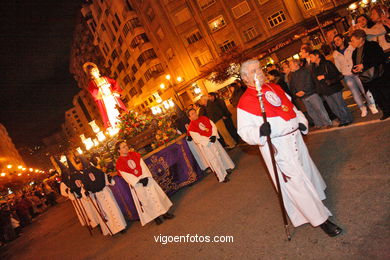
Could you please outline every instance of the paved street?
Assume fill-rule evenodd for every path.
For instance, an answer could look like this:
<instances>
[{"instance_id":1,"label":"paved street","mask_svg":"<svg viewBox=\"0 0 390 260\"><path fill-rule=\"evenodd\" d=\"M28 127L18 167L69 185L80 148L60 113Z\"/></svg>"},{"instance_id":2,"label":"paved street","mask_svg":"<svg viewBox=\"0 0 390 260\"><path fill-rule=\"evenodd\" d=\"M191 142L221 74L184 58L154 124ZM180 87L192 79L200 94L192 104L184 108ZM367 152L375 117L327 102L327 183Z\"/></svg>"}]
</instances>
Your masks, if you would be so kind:
<instances>
[{"instance_id":1,"label":"paved street","mask_svg":"<svg viewBox=\"0 0 390 260\"><path fill-rule=\"evenodd\" d=\"M314 132L306 137L310 152L328 185L326 204L334 215L332 219L344 229L344 234L336 238L330 238L319 229L306 225L296 228L291 227L292 241L288 242L285 236L276 196L265 170L256 147L243 146L235 149L230 153L237 167L231 177L231 182L224 184L217 183L215 177L210 175L194 185L181 190L172 197L176 218L158 226L153 223L141 228L139 221L131 224L125 234L119 234L113 237L103 237L98 229L94 229L94 236L90 237L87 230L79 225L69 201L64 202L50 210L25 229L21 237L2 248L1 259L206 259L386 259L390 259L390 227L389 223L390 167L390 121L376 121L346 127ZM170 243L163 245L154 241L154 236L165 235L228 235L234 237L234 243Z\"/></svg>"}]
</instances>

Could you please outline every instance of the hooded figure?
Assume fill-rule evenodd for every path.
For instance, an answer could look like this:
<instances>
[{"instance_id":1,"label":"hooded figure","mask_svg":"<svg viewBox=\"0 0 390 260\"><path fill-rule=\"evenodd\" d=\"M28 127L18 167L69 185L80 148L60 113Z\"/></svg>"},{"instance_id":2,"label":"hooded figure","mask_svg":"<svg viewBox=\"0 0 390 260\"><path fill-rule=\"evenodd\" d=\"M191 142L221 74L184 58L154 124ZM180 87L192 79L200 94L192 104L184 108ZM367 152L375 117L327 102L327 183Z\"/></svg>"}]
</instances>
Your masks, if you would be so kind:
<instances>
[{"instance_id":1,"label":"hooded figure","mask_svg":"<svg viewBox=\"0 0 390 260\"><path fill-rule=\"evenodd\" d=\"M81 162L83 166L82 174L79 175L83 183L84 189L91 193L89 197L94 206L99 212L99 220L98 218L103 235L109 234L113 235L125 229L127 224L117 203L110 189L107 185L113 185L116 183L113 181L108 181L107 175L102 171L93 166L89 163L85 157L79 156Z\"/></svg>"}]
</instances>

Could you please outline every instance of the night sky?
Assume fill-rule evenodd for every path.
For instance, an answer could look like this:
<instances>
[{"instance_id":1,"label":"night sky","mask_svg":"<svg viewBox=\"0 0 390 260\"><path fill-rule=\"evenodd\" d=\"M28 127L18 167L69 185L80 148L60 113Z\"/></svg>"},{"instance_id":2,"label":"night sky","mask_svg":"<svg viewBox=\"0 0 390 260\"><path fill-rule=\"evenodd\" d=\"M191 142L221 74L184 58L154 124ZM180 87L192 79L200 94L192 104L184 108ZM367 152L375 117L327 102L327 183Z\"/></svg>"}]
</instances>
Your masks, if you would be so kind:
<instances>
[{"instance_id":1,"label":"night sky","mask_svg":"<svg viewBox=\"0 0 390 260\"><path fill-rule=\"evenodd\" d=\"M64 112L72 106L72 98L79 90L76 83L69 71L69 57L74 27L79 18L81 0L7 0L0 3L1 14L0 19L0 55L1 59L0 66L0 121L7 129L17 147L40 143L41 139L57 131L64 120Z\"/></svg>"}]
</instances>

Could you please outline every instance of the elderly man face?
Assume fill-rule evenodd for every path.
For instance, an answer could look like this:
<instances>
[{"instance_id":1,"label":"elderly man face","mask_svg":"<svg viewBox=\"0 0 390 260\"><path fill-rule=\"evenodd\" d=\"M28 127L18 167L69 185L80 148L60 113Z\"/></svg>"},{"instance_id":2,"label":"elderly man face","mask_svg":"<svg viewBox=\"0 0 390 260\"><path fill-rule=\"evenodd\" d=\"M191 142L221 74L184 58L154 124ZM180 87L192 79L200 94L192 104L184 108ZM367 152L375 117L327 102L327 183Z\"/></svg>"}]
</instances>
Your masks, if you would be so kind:
<instances>
[{"instance_id":1,"label":"elderly man face","mask_svg":"<svg viewBox=\"0 0 390 260\"><path fill-rule=\"evenodd\" d=\"M265 77L263 72L260 67L260 63L259 62L254 60L249 60L251 61L247 61L242 64L241 73L241 77L245 83L249 86L255 86L255 74L261 85L265 82Z\"/></svg>"}]
</instances>

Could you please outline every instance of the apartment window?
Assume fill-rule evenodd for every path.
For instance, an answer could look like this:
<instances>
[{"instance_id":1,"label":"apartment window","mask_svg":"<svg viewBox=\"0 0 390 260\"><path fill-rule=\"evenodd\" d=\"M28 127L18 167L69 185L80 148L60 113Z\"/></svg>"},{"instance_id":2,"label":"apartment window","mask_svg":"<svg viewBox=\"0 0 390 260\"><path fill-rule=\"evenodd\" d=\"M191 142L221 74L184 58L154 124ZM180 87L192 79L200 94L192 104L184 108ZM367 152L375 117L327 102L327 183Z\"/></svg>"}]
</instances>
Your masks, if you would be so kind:
<instances>
[{"instance_id":1,"label":"apartment window","mask_svg":"<svg viewBox=\"0 0 390 260\"><path fill-rule=\"evenodd\" d=\"M237 19L243 16L251 11L249 6L247 2L248 1L244 1L240 3L232 8L232 12L234 17Z\"/></svg>"},{"instance_id":2,"label":"apartment window","mask_svg":"<svg viewBox=\"0 0 390 260\"><path fill-rule=\"evenodd\" d=\"M148 99L149 103L153 103L153 101L152 97L149 97Z\"/></svg>"},{"instance_id":3,"label":"apartment window","mask_svg":"<svg viewBox=\"0 0 390 260\"><path fill-rule=\"evenodd\" d=\"M200 40L201 38L202 40L202 36L199 31L200 30L197 30L192 33L188 35L186 39L187 39L188 44L191 44L196 42Z\"/></svg>"},{"instance_id":4,"label":"apartment window","mask_svg":"<svg viewBox=\"0 0 390 260\"><path fill-rule=\"evenodd\" d=\"M155 14L152 8L151 7L147 10L146 14L148 18L148 19L150 22L153 21L153 20L155 16Z\"/></svg>"},{"instance_id":5,"label":"apartment window","mask_svg":"<svg viewBox=\"0 0 390 260\"><path fill-rule=\"evenodd\" d=\"M173 58L175 55L172 48L170 48L166 51L166 55L168 59L169 60L173 59Z\"/></svg>"},{"instance_id":6,"label":"apartment window","mask_svg":"<svg viewBox=\"0 0 390 260\"><path fill-rule=\"evenodd\" d=\"M113 19L112 24L115 31L116 33L118 30L118 28L114 21Z\"/></svg>"},{"instance_id":7,"label":"apartment window","mask_svg":"<svg viewBox=\"0 0 390 260\"><path fill-rule=\"evenodd\" d=\"M225 25L226 27L226 23L222 15L219 16L214 19L208 22L209 26L209 27L212 32L214 32L224 27Z\"/></svg>"},{"instance_id":8,"label":"apartment window","mask_svg":"<svg viewBox=\"0 0 390 260\"><path fill-rule=\"evenodd\" d=\"M118 78L118 75L115 71L114 76L115 79Z\"/></svg>"},{"instance_id":9,"label":"apartment window","mask_svg":"<svg viewBox=\"0 0 390 260\"><path fill-rule=\"evenodd\" d=\"M204 52L198 56L195 57L195 61L197 62L199 66L202 66L210 62L212 59L211 53L209 51L205 51L207 52Z\"/></svg>"},{"instance_id":10,"label":"apartment window","mask_svg":"<svg viewBox=\"0 0 390 260\"><path fill-rule=\"evenodd\" d=\"M124 69L124 65L122 61L118 64L117 69L119 72L120 74Z\"/></svg>"},{"instance_id":11,"label":"apartment window","mask_svg":"<svg viewBox=\"0 0 390 260\"><path fill-rule=\"evenodd\" d=\"M120 36L118 39L118 42L121 46L123 43L123 38Z\"/></svg>"},{"instance_id":12,"label":"apartment window","mask_svg":"<svg viewBox=\"0 0 390 260\"><path fill-rule=\"evenodd\" d=\"M314 4L313 0L302 0L302 2L306 10L309 10L314 8Z\"/></svg>"},{"instance_id":13,"label":"apartment window","mask_svg":"<svg viewBox=\"0 0 390 260\"><path fill-rule=\"evenodd\" d=\"M267 18L270 26L273 27L274 27L286 21L286 17L283 11L281 10Z\"/></svg>"},{"instance_id":14,"label":"apartment window","mask_svg":"<svg viewBox=\"0 0 390 260\"><path fill-rule=\"evenodd\" d=\"M131 47L134 49L139 46L141 46L145 43L150 41L149 40L146 34L145 33L141 33L143 34L140 34L135 37L134 38L131 43Z\"/></svg>"},{"instance_id":15,"label":"apartment window","mask_svg":"<svg viewBox=\"0 0 390 260\"><path fill-rule=\"evenodd\" d=\"M128 60L130 58L130 54L128 50L126 50L125 55L126 60Z\"/></svg>"},{"instance_id":16,"label":"apartment window","mask_svg":"<svg viewBox=\"0 0 390 260\"><path fill-rule=\"evenodd\" d=\"M145 84L143 80L141 79L140 78L137 84L139 88L142 88Z\"/></svg>"},{"instance_id":17,"label":"apartment window","mask_svg":"<svg viewBox=\"0 0 390 260\"><path fill-rule=\"evenodd\" d=\"M137 61L140 67L141 67L144 62L148 60L156 58L157 56L154 50L153 49L149 49L147 50L140 54L140 55L137 59Z\"/></svg>"},{"instance_id":18,"label":"apartment window","mask_svg":"<svg viewBox=\"0 0 390 260\"><path fill-rule=\"evenodd\" d=\"M188 9L189 8L183 8L183 9L173 15L173 20L175 25L179 25L191 19L191 15Z\"/></svg>"},{"instance_id":19,"label":"apartment window","mask_svg":"<svg viewBox=\"0 0 390 260\"><path fill-rule=\"evenodd\" d=\"M233 41L227 40L221 44L220 47L221 51L225 53L226 52L230 51L232 49L236 46L236 43Z\"/></svg>"},{"instance_id":20,"label":"apartment window","mask_svg":"<svg viewBox=\"0 0 390 260\"><path fill-rule=\"evenodd\" d=\"M114 15L116 21L119 26L121 25L121 21L118 16L116 12Z\"/></svg>"},{"instance_id":21,"label":"apartment window","mask_svg":"<svg viewBox=\"0 0 390 260\"><path fill-rule=\"evenodd\" d=\"M164 69L162 65L163 64L157 64L151 67L145 72L144 76L147 81L148 81L152 78L154 78L164 73Z\"/></svg>"},{"instance_id":22,"label":"apartment window","mask_svg":"<svg viewBox=\"0 0 390 260\"><path fill-rule=\"evenodd\" d=\"M135 97L133 96L137 95L137 91L134 87L130 89L129 93L131 97Z\"/></svg>"},{"instance_id":23,"label":"apartment window","mask_svg":"<svg viewBox=\"0 0 390 260\"><path fill-rule=\"evenodd\" d=\"M165 35L161 27L159 27L157 31L157 34L161 41L162 40L163 40L165 36Z\"/></svg>"},{"instance_id":24,"label":"apartment window","mask_svg":"<svg viewBox=\"0 0 390 260\"><path fill-rule=\"evenodd\" d=\"M134 65L133 63L132 68L133 73L136 73L138 69L137 68L135 64Z\"/></svg>"},{"instance_id":25,"label":"apartment window","mask_svg":"<svg viewBox=\"0 0 390 260\"><path fill-rule=\"evenodd\" d=\"M130 75L126 75L123 80L124 80L125 85L128 85L126 84L130 83L131 80L129 76Z\"/></svg>"},{"instance_id":26,"label":"apartment window","mask_svg":"<svg viewBox=\"0 0 390 260\"><path fill-rule=\"evenodd\" d=\"M201 10L202 8L202 10L210 6L216 2L215 0L198 0L198 4Z\"/></svg>"},{"instance_id":27,"label":"apartment window","mask_svg":"<svg viewBox=\"0 0 390 260\"><path fill-rule=\"evenodd\" d=\"M257 37L258 34L255 28L256 27L251 27L243 31L243 35L246 42L247 42Z\"/></svg>"},{"instance_id":28,"label":"apartment window","mask_svg":"<svg viewBox=\"0 0 390 260\"><path fill-rule=\"evenodd\" d=\"M118 59L118 54L116 50L113 50L112 54L111 55L111 56L114 61L117 57Z\"/></svg>"},{"instance_id":29,"label":"apartment window","mask_svg":"<svg viewBox=\"0 0 390 260\"><path fill-rule=\"evenodd\" d=\"M133 30L134 28L142 26L138 18L134 18L130 20L124 25L123 30L124 35L127 36L129 32Z\"/></svg>"},{"instance_id":30,"label":"apartment window","mask_svg":"<svg viewBox=\"0 0 390 260\"><path fill-rule=\"evenodd\" d=\"M130 0L126 0L126 6L129 11L133 11L133 8L130 3Z\"/></svg>"}]
</instances>

